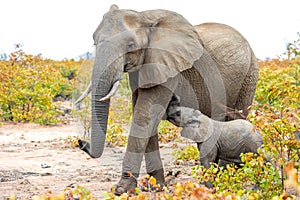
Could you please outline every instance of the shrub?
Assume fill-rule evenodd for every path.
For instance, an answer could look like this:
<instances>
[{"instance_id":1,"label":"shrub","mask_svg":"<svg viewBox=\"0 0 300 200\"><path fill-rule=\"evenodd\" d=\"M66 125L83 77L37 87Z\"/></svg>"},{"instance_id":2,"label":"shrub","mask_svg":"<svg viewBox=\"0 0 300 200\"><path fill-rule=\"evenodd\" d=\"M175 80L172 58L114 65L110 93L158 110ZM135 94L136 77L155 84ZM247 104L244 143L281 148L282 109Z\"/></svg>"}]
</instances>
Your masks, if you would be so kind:
<instances>
[{"instance_id":1,"label":"shrub","mask_svg":"<svg viewBox=\"0 0 300 200\"><path fill-rule=\"evenodd\" d=\"M0 119L6 121L8 120L20 122L33 122L41 124L55 124L59 122L59 115L62 114L60 110L58 110L59 102L53 102L53 98L58 95L68 96L71 94L72 88L71 82L66 78L64 78L61 72L57 67L57 62L48 59L44 59L39 55L35 56L26 54L20 49L11 54L9 61L0 61L0 79L2 80L0 84L0 90L1 94L0 99ZM69 64L75 69L77 67L78 63L73 62L73 65Z\"/></svg>"},{"instance_id":2,"label":"shrub","mask_svg":"<svg viewBox=\"0 0 300 200\"><path fill-rule=\"evenodd\" d=\"M197 148L198 147L192 146L188 146L178 149L174 149L173 152L174 157L175 155L175 160L182 160L187 161L192 160L194 161L199 160L199 152Z\"/></svg>"},{"instance_id":3,"label":"shrub","mask_svg":"<svg viewBox=\"0 0 300 200\"><path fill-rule=\"evenodd\" d=\"M217 193L233 193L245 197L254 196L258 199L265 199L271 196L278 195L282 193L282 188L280 182L280 176L276 168L271 163L265 162L265 158L261 155L255 158L253 153L248 153L242 156L242 161L246 163L241 166L241 168L237 168L234 164L228 165L219 168L217 165L211 165L211 167L207 169L202 166L197 166L193 168L194 177L198 178L200 182L209 182L213 183Z\"/></svg>"}]
</instances>

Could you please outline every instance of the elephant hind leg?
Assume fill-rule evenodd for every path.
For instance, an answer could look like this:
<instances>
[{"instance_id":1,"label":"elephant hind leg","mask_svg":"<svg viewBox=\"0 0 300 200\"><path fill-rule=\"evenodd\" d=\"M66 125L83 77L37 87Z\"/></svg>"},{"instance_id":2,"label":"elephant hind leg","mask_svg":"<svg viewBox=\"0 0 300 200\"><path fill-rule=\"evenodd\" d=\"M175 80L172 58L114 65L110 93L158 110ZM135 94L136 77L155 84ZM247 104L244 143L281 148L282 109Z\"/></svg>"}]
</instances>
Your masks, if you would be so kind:
<instances>
[{"instance_id":1,"label":"elephant hind leg","mask_svg":"<svg viewBox=\"0 0 300 200\"><path fill-rule=\"evenodd\" d=\"M245 78L240 91L236 102L235 107L237 110L241 110L243 115L244 115L246 118L249 112L248 107L252 105L252 103L254 96L256 88L256 86L259 74L259 71L256 59L253 53L252 54L252 58L251 65Z\"/></svg>"}]
</instances>

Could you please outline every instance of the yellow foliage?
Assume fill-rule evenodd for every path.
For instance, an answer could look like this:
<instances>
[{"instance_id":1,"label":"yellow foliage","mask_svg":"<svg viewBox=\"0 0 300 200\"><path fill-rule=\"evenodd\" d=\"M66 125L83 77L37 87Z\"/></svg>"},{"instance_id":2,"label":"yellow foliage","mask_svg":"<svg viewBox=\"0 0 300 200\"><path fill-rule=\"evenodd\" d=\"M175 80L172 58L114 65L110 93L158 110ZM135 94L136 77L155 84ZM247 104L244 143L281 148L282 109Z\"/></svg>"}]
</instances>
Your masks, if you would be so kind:
<instances>
[{"instance_id":1,"label":"yellow foliage","mask_svg":"<svg viewBox=\"0 0 300 200\"><path fill-rule=\"evenodd\" d=\"M294 189L297 193L299 196L300 194L300 183L298 181L298 171L295 167L295 163L294 162L290 162L285 166L284 171L287 176L287 178L285 182L285 186L288 188L290 188Z\"/></svg>"},{"instance_id":2,"label":"yellow foliage","mask_svg":"<svg viewBox=\"0 0 300 200\"><path fill-rule=\"evenodd\" d=\"M155 186L156 186L156 179L152 176L151 176L148 181L150 185Z\"/></svg>"},{"instance_id":3,"label":"yellow foliage","mask_svg":"<svg viewBox=\"0 0 300 200\"><path fill-rule=\"evenodd\" d=\"M20 122L33 122L43 124L51 124L59 122L59 115L62 114L58 109L59 103L52 100L58 95L67 97L72 95L72 81L68 80L69 73L75 73L77 68L80 64L80 62L71 61L58 62L48 59L44 59L40 56L34 56L26 54L22 50L18 50L10 55L10 60L6 61L0 61L0 79L2 80L0 83L0 120L10 120Z\"/></svg>"}]
</instances>

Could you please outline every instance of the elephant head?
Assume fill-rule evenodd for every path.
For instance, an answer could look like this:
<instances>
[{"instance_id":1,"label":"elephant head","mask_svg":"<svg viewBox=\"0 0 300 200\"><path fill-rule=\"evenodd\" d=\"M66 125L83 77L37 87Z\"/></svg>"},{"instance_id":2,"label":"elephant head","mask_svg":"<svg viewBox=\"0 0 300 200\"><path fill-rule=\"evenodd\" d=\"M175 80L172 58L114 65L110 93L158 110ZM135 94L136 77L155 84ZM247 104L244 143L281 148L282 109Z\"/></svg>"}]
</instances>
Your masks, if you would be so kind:
<instances>
[{"instance_id":1,"label":"elephant head","mask_svg":"<svg viewBox=\"0 0 300 200\"><path fill-rule=\"evenodd\" d=\"M212 136L213 132L213 127L212 120L210 119L199 111L191 108L178 106L169 106L167 113L169 120L176 125L182 127L181 133L180 131L181 136L188 138L196 142L204 142L206 141Z\"/></svg>"},{"instance_id":2,"label":"elephant head","mask_svg":"<svg viewBox=\"0 0 300 200\"><path fill-rule=\"evenodd\" d=\"M141 12L137 12L132 10L125 10L119 9L116 5L112 5L109 11L103 17L102 21L94 33L93 36L96 48L96 55L92 72L92 79L91 86L87 89L92 91L92 115L91 138L90 143L83 141L79 141L80 147L92 157L96 158L101 156L103 152L106 135L107 122L110 98L117 89L118 83L121 78L123 72L130 72L138 73L131 87L133 91L138 88L149 88L167 82L168 79L174 77L179 73L193 66L194 61L199 59L204 51L201 45L198 34L191 24L180 15L174 12L163 10L153 10Z\"/></svg>"}]
</instances>

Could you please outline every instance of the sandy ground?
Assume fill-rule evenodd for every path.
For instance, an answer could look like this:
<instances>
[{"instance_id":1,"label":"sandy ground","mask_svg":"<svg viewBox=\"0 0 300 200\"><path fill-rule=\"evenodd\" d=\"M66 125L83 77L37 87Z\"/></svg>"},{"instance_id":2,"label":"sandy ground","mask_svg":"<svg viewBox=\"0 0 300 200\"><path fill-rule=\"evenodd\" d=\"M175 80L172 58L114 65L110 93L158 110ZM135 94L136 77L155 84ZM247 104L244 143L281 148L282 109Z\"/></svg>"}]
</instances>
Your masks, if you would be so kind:
<instances>
[{"instance_id":1,"label":"sandy ground","mask_svg":"<svg viewBox=\"0 0 300 200\"><path fill-rule=\"evenodd\" d=\"M8 124L0 126L0 200L13 194L19 198L29 198L35 195L39 195L44 194L50 191L54 194L61 194L66 187L75 188L79 185L84 187L91 191L94 196L100 199L103 191L109 191L111 187L117 183L120 177L122 160L125 148L110 148L106 147L103 156L98 159L92 159L85 153L72 145L70 141L77 136L76 127L73 123L68 125L50 126L41 126L33 124ZM181 170L180 176L175 177L168 177L174 181L189 179L189 174L190 166L179 166L173 164L172 147L172 143L161 145L161 152L165 168L165 174L176 173ZM143 165L141 170L142 172L141 176L145 175L145 166Z\"/></svg>"}]
</instances>

